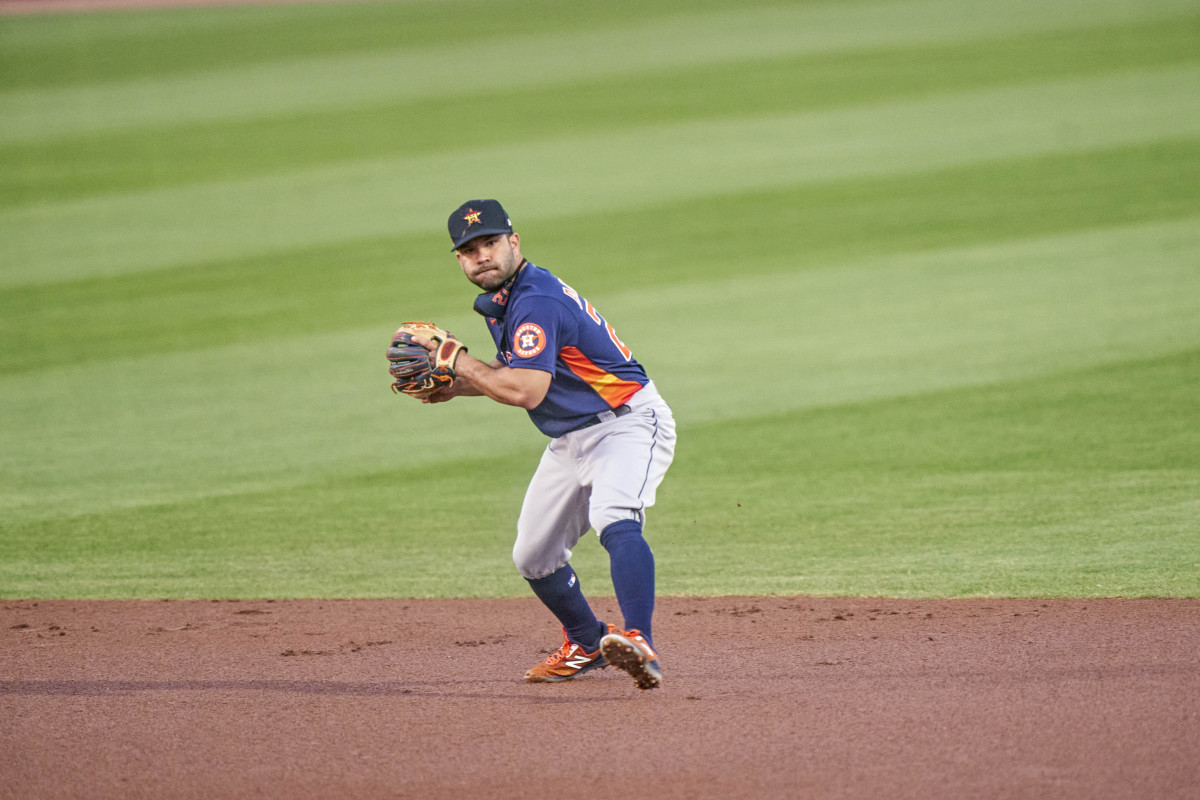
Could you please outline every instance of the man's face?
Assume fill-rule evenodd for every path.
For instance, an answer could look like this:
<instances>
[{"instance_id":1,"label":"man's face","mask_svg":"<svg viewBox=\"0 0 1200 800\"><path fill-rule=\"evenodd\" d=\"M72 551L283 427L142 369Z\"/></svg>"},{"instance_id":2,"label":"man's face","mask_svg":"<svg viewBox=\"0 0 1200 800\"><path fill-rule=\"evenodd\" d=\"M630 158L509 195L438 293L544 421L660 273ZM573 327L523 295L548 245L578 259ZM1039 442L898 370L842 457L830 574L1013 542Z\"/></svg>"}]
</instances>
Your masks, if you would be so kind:
<instances>
[{"instance_id":1,"label":"man's face","mask_svg":"<svg viewBox=\"0 0 1200 800\"><path fill-rule=\"evenodd\" d=\"M464 243L455 252L464 273L471 282L486 291L494 291L500 288L516 271L523 259L520 253L520 238L517 233L481 236Z\"/></svg>"}]
</instances>

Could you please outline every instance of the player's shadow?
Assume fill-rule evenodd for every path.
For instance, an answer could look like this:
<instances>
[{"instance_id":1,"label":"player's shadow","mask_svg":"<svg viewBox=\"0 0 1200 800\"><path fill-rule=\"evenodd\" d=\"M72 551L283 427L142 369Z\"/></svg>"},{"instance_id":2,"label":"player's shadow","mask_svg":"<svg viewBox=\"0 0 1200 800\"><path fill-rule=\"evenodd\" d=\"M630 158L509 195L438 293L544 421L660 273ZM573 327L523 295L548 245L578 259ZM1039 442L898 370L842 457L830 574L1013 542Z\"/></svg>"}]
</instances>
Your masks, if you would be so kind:
<instances>
[{"instance_id":1,"label":"player's shadow","mask_svg":"<svg viewBox=\"0 0 1200 800\"><path fill-rule=\"evenodd\" d=\"M472 699L509 699L525 703L567 703L620 701L623 697L536 694L546 687L515 686L510 680L407 681L355 682L324 680L263 680L12 680L0 681L0 696L75 696L86 697L117 696L147 692L245 692L299 694L323 696L442 698L450 697ZM483 688L490 685L494 690Z\"/></svg>"}]
</instances>

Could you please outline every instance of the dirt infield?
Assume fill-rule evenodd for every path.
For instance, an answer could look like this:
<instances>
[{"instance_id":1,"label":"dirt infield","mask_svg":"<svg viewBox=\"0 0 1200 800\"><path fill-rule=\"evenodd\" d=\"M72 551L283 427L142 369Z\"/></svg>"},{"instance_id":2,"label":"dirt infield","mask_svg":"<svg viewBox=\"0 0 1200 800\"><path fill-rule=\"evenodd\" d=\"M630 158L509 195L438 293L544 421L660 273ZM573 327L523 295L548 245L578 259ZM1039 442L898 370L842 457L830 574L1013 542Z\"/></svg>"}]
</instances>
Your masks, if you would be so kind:
<instances>
[{"instance_id":1,"label":"dirt infield","mask_svg":"<svg viewBox=\"0 0 1200 800\"><path fill-rule=\"evenodd\" d=\"M521 674L560 641L558 630L535 600L194 602L7 602L0 613L0 796L7 798L227 798L261 796L299 798L519 798L593 793L601 780L629 782L631 798L1196 798L1200 779L1200 600L903 600L799 598L661 599L655 629L666 672L663 689L640 694L625 675L610 669L557 685L524 685ZM599 601L603 616L619 620L613 601Z\"/></svg>"}]
</instances>

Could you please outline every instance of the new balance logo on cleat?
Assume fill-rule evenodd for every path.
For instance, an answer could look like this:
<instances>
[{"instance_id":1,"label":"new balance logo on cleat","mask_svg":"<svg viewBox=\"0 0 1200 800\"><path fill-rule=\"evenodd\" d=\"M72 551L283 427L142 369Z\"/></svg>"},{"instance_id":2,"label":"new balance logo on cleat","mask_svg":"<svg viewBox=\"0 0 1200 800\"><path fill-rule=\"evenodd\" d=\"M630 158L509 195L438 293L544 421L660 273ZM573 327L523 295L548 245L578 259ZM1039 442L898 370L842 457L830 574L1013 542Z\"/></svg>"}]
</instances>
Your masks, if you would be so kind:
<instances>
[{"instance_id":1,"label":"new balance logo on cleat","mask_svg":"<svg viewBox=\"0 0 1200 800\"><path fill-rule=\"evenodd\" d=\"M572 655L566 659L565 664L569 667L580 669L584 668L594 660L595 654L588 654L576 645L572 645Z\"/></svg>"},{"instance_id":2,"label":"new balance logo on cleat","mask_svg":"<svg viewBox=\"0 0 1200 800\"><path fill-rule=\"evenodd\" d=\"M626 632L612 631L601 639L600 653L608 664L618 668L630 675L639 689L645 691L659 687L662 682L662 675L656 663L658 655L639 630L634 629Z\"/></svg>"}]
</instances>

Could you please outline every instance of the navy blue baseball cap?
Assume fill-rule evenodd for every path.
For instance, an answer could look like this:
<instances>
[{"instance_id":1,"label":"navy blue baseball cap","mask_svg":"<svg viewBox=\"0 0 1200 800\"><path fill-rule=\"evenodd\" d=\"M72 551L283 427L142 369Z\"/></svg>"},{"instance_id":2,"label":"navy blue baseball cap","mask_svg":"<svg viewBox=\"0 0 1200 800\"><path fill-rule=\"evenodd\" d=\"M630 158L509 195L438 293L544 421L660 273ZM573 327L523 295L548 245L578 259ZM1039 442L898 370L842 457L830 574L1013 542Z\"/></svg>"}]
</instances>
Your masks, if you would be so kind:
<instances>
[{"instance_id":1,"label":"navy blue baseball cap","mask_svg":"<svg viewBox=\"0 0 1200 800\"><path fill-rule=\"evenodd\" d=\"M452 250L456 250L470 240L481 236L499 234L513 234L513 228L509 217L499 202L493 199L476 199L463 204L450 215L448 222L448 229L453 245Z\"/></svg>"}]
</instances>

